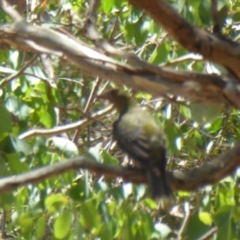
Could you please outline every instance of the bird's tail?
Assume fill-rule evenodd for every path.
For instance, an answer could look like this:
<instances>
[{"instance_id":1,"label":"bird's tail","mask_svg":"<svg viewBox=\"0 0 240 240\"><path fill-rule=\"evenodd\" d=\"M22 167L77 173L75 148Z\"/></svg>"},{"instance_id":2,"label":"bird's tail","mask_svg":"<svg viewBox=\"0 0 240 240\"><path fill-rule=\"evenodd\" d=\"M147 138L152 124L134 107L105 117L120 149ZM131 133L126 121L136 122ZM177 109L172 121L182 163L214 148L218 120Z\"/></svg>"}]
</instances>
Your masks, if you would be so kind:
<instances>
[{"instance_id":1,"label":"bird's tail","mask_svg":"<svg viewBox=\"0 0 240 240\"><path fill-rule=\"evenodd\" d=\"M151 194L152 198L158 201L159 201L160 205L162 206L169 205L169 203L172 203L174 198L173 195L172 191L166 177L165 173L160 173L158 170L154 169L148 171L148 180Z\"/></svg>"}]
</instances>

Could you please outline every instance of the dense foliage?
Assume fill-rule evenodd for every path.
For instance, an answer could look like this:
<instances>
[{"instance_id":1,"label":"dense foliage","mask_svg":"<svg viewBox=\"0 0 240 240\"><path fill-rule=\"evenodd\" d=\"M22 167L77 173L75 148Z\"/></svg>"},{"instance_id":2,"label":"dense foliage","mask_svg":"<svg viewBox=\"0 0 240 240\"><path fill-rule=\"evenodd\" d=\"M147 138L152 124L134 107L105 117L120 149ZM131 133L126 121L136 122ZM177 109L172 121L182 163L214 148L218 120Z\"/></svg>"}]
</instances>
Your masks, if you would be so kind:
<instances>
[{"instance_id":1,"label":"dense foliage","mask_svg":"<svg viewBox=\"0 0 240 240\"><path fill-rule=\"evenodd\" d=\"M126 240L165 239L216 239L231 240L240 238L239 220L240 216L238 178L238 171L213 186L207 186L192 192L175 191L176 201L171 209L159 210L155 202L149 198L147 186L123 182L120 178L106 179L102 176L97 176L86 170L79 170L66 173L0 194L2 239L79 239ZM51 55L48 64L54 69L53 84L49 79L49 75L40 57L35 58L30 66L6 84L0 91L0 160L1 164L0 177L20 174L80 155L90 155L103 164L126 165L131 164L131 160L121 152L111 138L111 127L116 115L112 112L97 121L88 121L89 116L107 107L107 102L95 101L95 96L106 88L119 88L129 92L127 87L116 85L110 80L91 76L67 61ZM195 103L178 96L151 96L146 88L145 92L132 91L140 104L151 112L165 132L168 145L168 170L173 171L177 169L186 170L199 166L231 148L240 138L239 124L240 126L239 111L225 107ZM176 42L147 15L140 10L133 7L126 1L116 0L103 0L97 11L96 29L102 37L117 47L136 54L140 58L150 63L180 69L211 73L221 73L225 70L219 66L202 60L196 55L191 54ZM89 2L81 0L50 0L44 4L30 7L22 13L25 19L33 23L48 27L63 28L84 42L95 45L87 36L85 23ZM174 0L168 2L186 19L193 24L212 32L211 1L188 1ZM14 74L33 58L35 53L20 51L14 48L1 50L0 58L1 62L0 73L3 82L10 75ZM224 34L231 38L238 38L239 1L218 1L220 23ZM79 121L87 119L84 127L72 129L60 134L35 135L27 139L18 139L20 135L33 129L47 130ZM1 24L11 22L9 17L1 10ZM200 237L209 233L209 238Z\"/></svg>"}]
</instances>

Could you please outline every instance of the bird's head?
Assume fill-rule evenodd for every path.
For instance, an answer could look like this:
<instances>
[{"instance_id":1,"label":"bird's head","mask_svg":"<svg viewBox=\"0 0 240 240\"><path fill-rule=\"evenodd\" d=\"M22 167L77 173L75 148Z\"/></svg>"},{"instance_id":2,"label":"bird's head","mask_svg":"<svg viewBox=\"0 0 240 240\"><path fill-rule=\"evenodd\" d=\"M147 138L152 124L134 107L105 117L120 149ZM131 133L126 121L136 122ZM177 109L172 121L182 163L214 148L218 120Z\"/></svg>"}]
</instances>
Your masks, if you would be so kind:
<instances>
[{"instance_id":1,"label":"bird's head","mask_svg":"<svg viewBox=\"0 0 240 240\"><path fill-rule=\"evenodd\" d=\"M136 105L135 100L130 97L126 94L121 92L117 89L112 89L112 90L105 92L101 93L103 94L98 95L97 99L103 99L107 100L112 103L117 110L121 113L122 113L128 110L129 107Z\"/></svg>"}]
</instances>

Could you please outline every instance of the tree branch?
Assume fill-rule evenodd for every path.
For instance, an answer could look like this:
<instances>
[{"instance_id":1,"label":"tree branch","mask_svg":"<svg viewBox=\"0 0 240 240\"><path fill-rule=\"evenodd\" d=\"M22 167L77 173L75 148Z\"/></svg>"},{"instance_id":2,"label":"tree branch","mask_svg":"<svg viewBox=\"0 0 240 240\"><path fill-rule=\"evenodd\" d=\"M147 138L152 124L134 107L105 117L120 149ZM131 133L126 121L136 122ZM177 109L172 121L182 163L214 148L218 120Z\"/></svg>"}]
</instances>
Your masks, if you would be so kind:
<instances>
[{"instance_id":1,"label":"tree branch","mask_svg":"<svg viewBox=\"0 0 240 240\"><path fill-rule=\"evenodd\" d=\"M50 177L58 175L71 170L76 170L80 168L88 170L100 176L104 175L107 178L111 178L122 177L126 181L138 183L147 183L147 174L144 169L134 168L129 168L112 165L102 164L86 157L78 157L56 163L50 166L43 167L32 171L28 173L20 174L21 175L7 177L0 180L0 193L13 190L18 187L40 182ZM167 174L170 184L173 190L179 190L192 191L198 188L206 185L215 183L233 172L240 164L240 143L226 153L209 162L204 163L201 167L189 171L183 172L179 171L169 172Z\"/></svg>"},{"instance_id":2,"label":"tree branch","mask_svg":"<svg viewBox=\"0 0 240 240\"><path fill-rule=\"evenodd\" d=\"M52 136L69 131L75 129L81 128L81 129L89 125L94 121L98 120L103 117L114 109L113 108L112 106L107 107L107 108L97 112L90 117L82 120L76 121L78 122L68 124L63 126L56 127L52 129L34 129L19 135L18 139L26 139L37 136L46 137Z\"/></svg>"},{"instance_id":3,"label":"tree branch","mask_svg":"<svg viewBox=\"0 0 240 240\"><path fill-rule=\"evenodd\" d=\"M167 1L163 0L129 0L130 4L131 4L143 10L150 16L161 26L178 42L185 48L192 52L200 54L206 59L224 66L230 69L237 75L238 79L240 79L239 57L240 57L240 45L222 36L221 38L204 30L193 25L188 22L179 14L173 9Z\"/></svg>"},{"instance_id":4,"label":"tree branch","mask_svg":"<svg viewBox=\"0 0 240 240\"><path fill-rule=\"evenodd\" d=\"M83 43L76 39L71 35L66 36L65 34L39 26L33 26L24 22L19 22L14 24L0 27L0 43L5 45L6 43L21 49L40 52L57 55L75 64L91 75L98 76L101 78L108 79L118 84L124 84L137 90L150 92L155 96L170 94L175 95L179 95L192 100L206 103L231 105L236 107L236 104L226 97L223 91L226 85L226 80L216 75L211 75L193 72L181 71L177 71L166 68L161 68L142 61L136 57L131 58L135 65L126 64L118 62L100 53L95 49ZM238 92L238 83L231 83L236 86Z\"/></svg>"},{"instance_id":5,"label":"tree branch","mask_svg":"<svg viewBox=\"0 0 240 240\"><path fill-rule=\"evenodd\" d=\"M37 58L38 58L39 54L36 54L16 72L9 76L1 80L0 85L0 89L7 85L13 80L20 76L22 74L23 74L26 69L34 63Z\"/></svg>"},{"instance_id":6,"label":"tree branch","mask_svg":"<svg viewBox=\"0 0 240 240\"><path fill-rule=\"evenodd\" d=\"M20 14L9 5L7 1L3 0L0 0L0 6L4 12L8 14L12 19L14 21L19 21L23 20L23 19Z\"/></svg>"}]
</instances>

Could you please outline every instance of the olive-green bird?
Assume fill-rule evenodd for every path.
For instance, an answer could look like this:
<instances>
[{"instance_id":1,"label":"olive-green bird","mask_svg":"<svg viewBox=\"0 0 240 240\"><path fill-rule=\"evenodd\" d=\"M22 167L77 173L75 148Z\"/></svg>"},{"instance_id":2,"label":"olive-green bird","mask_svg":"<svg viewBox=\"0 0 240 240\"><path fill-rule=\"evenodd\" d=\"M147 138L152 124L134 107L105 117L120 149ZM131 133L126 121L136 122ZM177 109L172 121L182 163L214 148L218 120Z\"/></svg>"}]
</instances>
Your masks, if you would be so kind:
<instances>
[{"instance_id":1,"label":"olive-green bird","mask_svg":"<svg viewBox=\"0 0 240 240\"><path fill-rule=\"evenodd\" d=\"M120 148L130 156L134 161L138 162L142 166L147 169L149 185L152 198L160 201L164 205L172 199L173 195L166 177L166 153L164 135L158 124L152 116L148 112L143 110L135 101L134 99L120 92L116 89L113 89L98 96L98 98L109 100L119 112L119 116L113 125L113 137L117 142Z\"/></svg>"}]
</instances>

